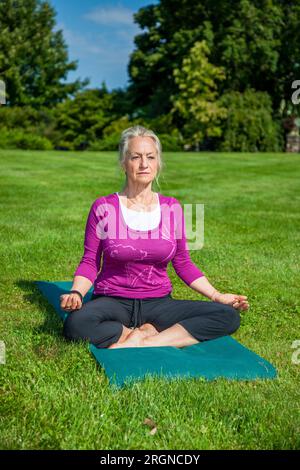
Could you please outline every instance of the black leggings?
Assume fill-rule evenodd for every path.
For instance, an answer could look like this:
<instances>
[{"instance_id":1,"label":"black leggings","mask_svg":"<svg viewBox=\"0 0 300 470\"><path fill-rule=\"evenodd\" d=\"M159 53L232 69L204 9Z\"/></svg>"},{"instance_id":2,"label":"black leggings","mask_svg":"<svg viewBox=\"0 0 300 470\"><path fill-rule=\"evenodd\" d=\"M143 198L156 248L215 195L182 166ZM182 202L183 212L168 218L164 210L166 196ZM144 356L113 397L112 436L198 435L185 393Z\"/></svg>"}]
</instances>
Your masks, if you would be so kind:
<instances>
[{"instance_id":1,"label":"black leggings","mask_svg":"<svg viewBox=\"0 0 300 470\"><path fill-rule=\"evenodd\" d=\"M98 348L106 348L119 340L123 331L123 325L129 328L138 327L145 323L150 323L160 332L177 323L181 325L195 338L199 341L205 341L234 333L240 327L240 318L239 311L228 305L210 301L173 299L170 293L162 297L139 299L135 299L116 296L96 295L92 294L91 299L82 305L81 309L71 311L65 321L63 327L64 338L74 341L83 339L88 340Z\"/></svg>"}]
</instances>

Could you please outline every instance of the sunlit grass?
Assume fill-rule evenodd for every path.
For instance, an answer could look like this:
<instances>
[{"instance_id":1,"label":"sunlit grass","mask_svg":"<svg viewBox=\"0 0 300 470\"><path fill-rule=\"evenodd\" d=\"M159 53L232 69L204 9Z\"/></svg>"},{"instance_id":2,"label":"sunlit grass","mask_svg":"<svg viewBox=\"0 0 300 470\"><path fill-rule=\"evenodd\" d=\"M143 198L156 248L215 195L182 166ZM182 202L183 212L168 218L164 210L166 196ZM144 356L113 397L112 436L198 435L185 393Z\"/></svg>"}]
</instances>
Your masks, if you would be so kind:
<instances>
[{"instance_id":1,"label":"sunlit grass","mask_svg":"<svg viewBox=\"0 0 300 470\"><path fill-rule=\"evenodd\" d=\"M183 203L204 203L205 236L203 250L190 252L192 259L220 291L247 295L251 310L242 313L241 328L232 336L272 363L278 369L278 378L274 380L235 382L222 379L212 382L196 379L168 381L151 377L119 390L110 387L104 371L98 366L85 343L73 344L65 342L61 334L62 325L55 312L34 285L35 280L70 280L82 255L85 223L90 204L99 196L121 190L123 174L117 170L117 153L2 151L0 152L1 230L1 330L0 339L6 344L6 365L0 365L1 389L1 448L8 449L295 449L300 447L299 386L300 365L292 363L292 342L300 338L299 265L299 154L253 154L165 153L166 167L157 190L166 195L176 197ZM185 285L169 265L168 271L174 287L173 297L208 300ZM143 421L149 417L157 424L157 432L152 435Z\"/></svg>"}]
</instances>

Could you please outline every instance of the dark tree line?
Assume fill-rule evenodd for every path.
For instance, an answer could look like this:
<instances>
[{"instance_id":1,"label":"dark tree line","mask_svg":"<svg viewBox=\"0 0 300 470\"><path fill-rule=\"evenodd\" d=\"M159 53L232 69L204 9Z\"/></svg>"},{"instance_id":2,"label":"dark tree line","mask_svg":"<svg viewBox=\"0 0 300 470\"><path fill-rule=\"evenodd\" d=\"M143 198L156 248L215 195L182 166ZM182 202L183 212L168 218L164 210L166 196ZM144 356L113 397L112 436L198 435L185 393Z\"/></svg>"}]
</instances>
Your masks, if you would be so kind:
<instances>
[{"instance_id":1,"label":"dark tree line","mask_svg":"<svg viewBox=\"0 0 300 470\"><path fill-rule=\"evenodd\" d=\"M72 149L85 148L104 150L116 148L120 131L137 121L151 127L161 135L165 150L177 150L183 148L237 150L282 150L284 146L284 119L291 115L299 115L299 108L291 102L292 82L300 78L300 0L161 0L159 4L143 7L133 17L142 30L134 39L134 46L128 62L130 80L128 88L107 91L105 81L98 89L88 89L89 79L79 79L65 83L68 72L77 68L77 61L69 61L67 48L62 31L56 30L56 14L49 2L41 0L0 0L0 79L5 81L7 105L0 108L0 146L25 146Z\"/></svg>"}]
</instances>

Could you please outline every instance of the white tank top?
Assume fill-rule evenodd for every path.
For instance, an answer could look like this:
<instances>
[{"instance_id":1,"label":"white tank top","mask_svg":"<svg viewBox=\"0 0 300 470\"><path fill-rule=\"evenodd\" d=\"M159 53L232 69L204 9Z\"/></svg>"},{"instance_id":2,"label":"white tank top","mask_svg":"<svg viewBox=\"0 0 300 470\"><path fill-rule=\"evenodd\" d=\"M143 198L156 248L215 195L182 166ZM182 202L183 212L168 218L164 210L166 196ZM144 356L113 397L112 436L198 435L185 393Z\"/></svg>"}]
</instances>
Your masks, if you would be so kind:
<instances>
[{"instance_id":1,"label":"white tank top","mask_svg":"<svg viewBox=\"0 0 300 470\"><path fill-rule=\"evenodd\" d=\"M160 222L161 214L161 210L160 206L158 193L156 193L157 203L156 208L152 211L137 211L127 208L122 202L118 192L117 192L123 217L128 227L134 230L152 230L158 226Z\"/></svg>"}]
</instances>

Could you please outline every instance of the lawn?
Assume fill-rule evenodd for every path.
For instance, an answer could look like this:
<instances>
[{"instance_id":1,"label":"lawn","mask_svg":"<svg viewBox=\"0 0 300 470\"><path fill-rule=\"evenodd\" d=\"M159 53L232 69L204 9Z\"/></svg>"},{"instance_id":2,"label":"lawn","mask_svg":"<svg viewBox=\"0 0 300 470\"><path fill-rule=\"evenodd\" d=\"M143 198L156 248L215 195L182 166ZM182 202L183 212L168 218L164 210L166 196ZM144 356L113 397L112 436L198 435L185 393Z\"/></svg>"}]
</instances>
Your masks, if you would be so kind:
<instances>
[{"instance_id":1,"label":"lawn","mask_svg":"<svg viewBox=\"0 0 300 470\"><path fill-rule=\"evenodd\" d=\"M118 391L110 388L107 377L89 352L85 343L74 344L66 342L62 336L62 325L55 312L34 285L35 280L71 280L83 252L83 238L87 214L93 201L100 196L121 190L124 175L117 169L117 152L51 152L0 150L1 206L1 297L0 338L6 345L6 363L0 366L1 388L1 420L0 449L296 449L300 449L299 382L300 363L292 359L298 356L292 346L294 341L300 340L299 261L300 154L200 153L165 153L165 170L160 178L160 193L178 198L182 203L203 203L205 216L204 245L200 251L191 250L191 257L219 291L248 295L250 310L242 313L241 327L232 337L272 363L279 370L276 380L238 381L192 379L167 381L159 378L148 378ZM208 300L184 284L169 264L168 272L173 284L173 298ZM144 421L148 417L156 423L157 431L154 435Z\"/></svg>"}]
</instances>

